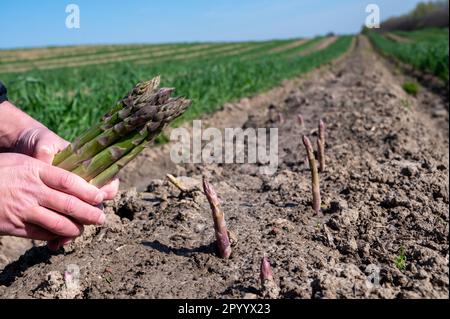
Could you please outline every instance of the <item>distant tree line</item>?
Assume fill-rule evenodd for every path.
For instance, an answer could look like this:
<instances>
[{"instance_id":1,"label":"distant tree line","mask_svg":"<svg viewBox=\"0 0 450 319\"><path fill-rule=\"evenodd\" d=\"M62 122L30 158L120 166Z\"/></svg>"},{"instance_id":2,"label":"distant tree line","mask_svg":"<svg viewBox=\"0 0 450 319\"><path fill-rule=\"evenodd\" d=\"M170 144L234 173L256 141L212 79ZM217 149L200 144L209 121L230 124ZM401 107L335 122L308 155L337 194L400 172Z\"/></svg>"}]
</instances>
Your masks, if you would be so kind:
<instances>
[{"instance_id":1,"label":"distant tree line","mask_svg":"<svg viewBox=\"0 0 450 319\"><path fill-rule=\"evenodd\" d=\"M391 18L382 23L381 24L381 31L385 31L400 30L407 31L430 27L441 28L449 27L449 0L444 1L440 0L436 1L422 2L418 4L413 11L405 15Z\"/></svg>"}]
</instances>

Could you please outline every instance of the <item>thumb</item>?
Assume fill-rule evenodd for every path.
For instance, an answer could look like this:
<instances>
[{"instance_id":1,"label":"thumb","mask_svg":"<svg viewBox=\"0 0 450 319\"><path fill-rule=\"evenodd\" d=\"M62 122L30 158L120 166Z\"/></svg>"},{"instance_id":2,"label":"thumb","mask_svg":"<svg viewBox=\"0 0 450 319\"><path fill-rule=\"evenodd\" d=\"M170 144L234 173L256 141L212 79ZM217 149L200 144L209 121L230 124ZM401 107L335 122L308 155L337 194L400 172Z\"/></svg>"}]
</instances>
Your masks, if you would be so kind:
<instances>
[{"instance_id":1,"label":"thumb","mask_svg":"<svg viewBox=\"0 0 450 319\"><path fill-rule=\"evenodd\" d=\"M56 155L56 153L50 146L46 145L38 145L35 150L35 154L34 157L39 160L48 164L52 164L54 156Z\"/></svg>"},{"instance_id":2,"label":"thumb","mask_svg":"<svg viewBox=\"0 0 450 319\"><path fill-rule=\"evenodd\" d=\"M44 134L43 138L39 139L35 147L34 154L35 158L48 164L52 164L55 155L60 151L66 147L69 143L52 132L47 132L50 134Z\"/></svg>"}]
</instances>

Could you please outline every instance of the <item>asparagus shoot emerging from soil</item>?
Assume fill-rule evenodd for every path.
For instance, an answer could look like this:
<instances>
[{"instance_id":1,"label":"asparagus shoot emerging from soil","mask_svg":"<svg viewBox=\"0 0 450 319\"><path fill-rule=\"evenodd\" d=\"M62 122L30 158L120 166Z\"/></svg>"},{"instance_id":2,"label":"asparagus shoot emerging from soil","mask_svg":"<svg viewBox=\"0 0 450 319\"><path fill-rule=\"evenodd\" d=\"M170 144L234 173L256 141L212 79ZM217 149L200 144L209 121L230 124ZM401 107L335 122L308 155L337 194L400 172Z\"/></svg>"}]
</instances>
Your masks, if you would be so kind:
<instances>
[{"instance_id":1,"label":"asparagus shoot emerging from soil","mask_svg":"<svg viewBox=\"0 0 450 319\"><path fill-rule=\"evenodd\" d=\"M204 177L203 180L203 186L204 192L211 207L217 245L219 257L224 259L228 259L231 253L231 246L225 221L223 212L218 198L216 193L211 185L207 181Z\"/></svg>"},{"instance_id":2,"label":"asparagus shoot emerging from soil","mask_svg":"<svg viewBox=\"0 0 450 319\"><path fill-rule=\"evenodd\" d=\"M284 118L282 113L280 112L278 112L277 115L277 122L281 124L285 123L284 122Z\"/></svg>"},{"instance_id":3,"label":"asparagus shoot emerging from soil","mask_svg":"<svg viewBox=\"0 0 450 319\"><path fill-rule=\"evenodd\" d=\"M319 172L324 172L325 168L325 127L324 122L320 119L318 128L319 136L317 142L317 150L319 165Z\"/></svg>"},{"instance_id":4,"label":"asparagus shoot emerging from soil","mask_svg":"<svg viewBox=\"0 0 450 319\"><path fill-rule=\"evenodd\" d=\"M177 178L170 174L166 174L166 176L170 183L172 184L182 192L186 192L186 189L182 183Z\"/></svg>"},{"instance_id":5,"label":"asparagus shoot emerging from soil","mask_svg":"<svg viewBox=\"0 0 450 319\"><path fill-rule=\"evenodd\" d=\"M320 212L321 201L319 181L319 177L317 165L314 155L313 149L310 141L307 136L303 136L303 143L305 147L311 172L312 180L312 206L315 212L318 213Z\"/></svg>"},{"instance_id":6,"label":"asparagus shoot emerging from soil","mask_svg":"<svg viewBox=\"0 0 450 319\"><path fill-rule=\"evenodd\" d=\"M298 125L299 123L300 127L303 127L304 125L304 119L303 115L299 114L297 116Z\"/></svg>"},{"instance_id":7,"label":"asparagus shoot emerging from soil","mask_svg":"<svg viewBox=\"0 0 450 319\"><path fill-rule=\"evenodd\" d=\"M261 261L260 270L261 288L261 292L263 297L273 299L278 298L279 294L279 288L275 282L273 277L273 273L269 262L266 256L264 256Z\"/></svg>"}]
</instances>

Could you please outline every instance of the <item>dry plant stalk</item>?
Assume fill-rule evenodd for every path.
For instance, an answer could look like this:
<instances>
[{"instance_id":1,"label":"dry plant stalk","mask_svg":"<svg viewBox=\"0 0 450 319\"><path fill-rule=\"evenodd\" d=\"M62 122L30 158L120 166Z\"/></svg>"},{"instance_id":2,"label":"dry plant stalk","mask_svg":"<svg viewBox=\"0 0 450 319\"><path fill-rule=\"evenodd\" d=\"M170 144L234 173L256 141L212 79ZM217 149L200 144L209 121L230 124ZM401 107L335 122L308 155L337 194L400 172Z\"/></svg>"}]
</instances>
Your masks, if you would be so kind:
<instances>
[{"instance_id":1,"label":"dry plant stalk","mask_svg":"<svg viewBox=\"0 0 450 319\"><path fill-rule=\"evenodd\" d=\"M278 298L279 294L279 288L275 282L270 264L266 256L264 256L261 261L260 271L261 287L261 293L264 298L268 298L273 299Z\"/></svg>"},{"instance_id":2,"label":"dry plant stalk","mask_svg":"<svg viewBox=\"0 0 450 319\"><path fill-rule=\"evenodd\" d=\"M313 149L310 141L307 136L303 136L303 143L305 147L311 172L312 180L312 206L315 212L318 213L320 212L321 201L320 190L319 175L316 161L314 155Z\"/></svg>"},{"instance_id":3,"label":"dry plant stalk","mask_svg":"<svg viewBox=\"0 0 450 319\"><path fill-rule=\"evenodd\" d=\"M229 238L225 220L223 211L222 211L220 203L216 193L211 185L207 181L204 177L203 179L203 186L204 192L210 205L212 211L212 215L214 223L215 234L219 257L226 259L230 258L231 252L231 244Z\"/></svg>"},{"instance_id":4,"label":"dry plant stalk","mask_svg":"<svg viewBox=\"0 0 450 319\"><path fill-rule=\"evenodd\" d=\"M318 128L319 136L317 140L317 151L319 164L319 168L318 168L321 173L325 171L325 127L324 122L320 119Z\"/></svg>"},{"instance_id":5,"label":"dry plant stalk","mask_svg":"<svg viewBox=\"0 0 450 319\"><path fill-rule=\"evenodd\" d=\"M166 176L170 183L180 190L182 193L186 192L186 189L182 183L177 178L170 174L166 174Z\"/></svg>"}]
</instances>

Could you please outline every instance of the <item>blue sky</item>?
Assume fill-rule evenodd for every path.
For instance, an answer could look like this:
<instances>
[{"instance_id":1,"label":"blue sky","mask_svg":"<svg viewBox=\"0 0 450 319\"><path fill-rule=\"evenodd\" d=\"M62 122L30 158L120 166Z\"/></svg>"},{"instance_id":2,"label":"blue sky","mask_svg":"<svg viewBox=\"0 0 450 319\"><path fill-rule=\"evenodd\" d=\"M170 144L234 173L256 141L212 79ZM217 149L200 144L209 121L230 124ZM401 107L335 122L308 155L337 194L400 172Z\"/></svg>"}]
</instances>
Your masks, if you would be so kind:
<instances>
[{"instance_id":1,"label":"blue sky","mask_svg":"<svg viewBox=\"0 0 450 319\"><path fill-rule=\"evenodd\" d=\"M418 0L373 0L369 1L357 0L221 0L129 0L122 1L112 0L74 0L70 1L54 0L0 0L0 48L28 47L56 45L120 43L153 43L176 42L259 40L283 38L308 37L332 31L339 34L359 32L367 14L364 9L368 3L377 3L380 8L382 21L390 16L405 13L414 7ZM80 9L80 29L67 29L65 25L66 16L65 7L71 3L77 4Z\"/></svg>"}]
</instances>

